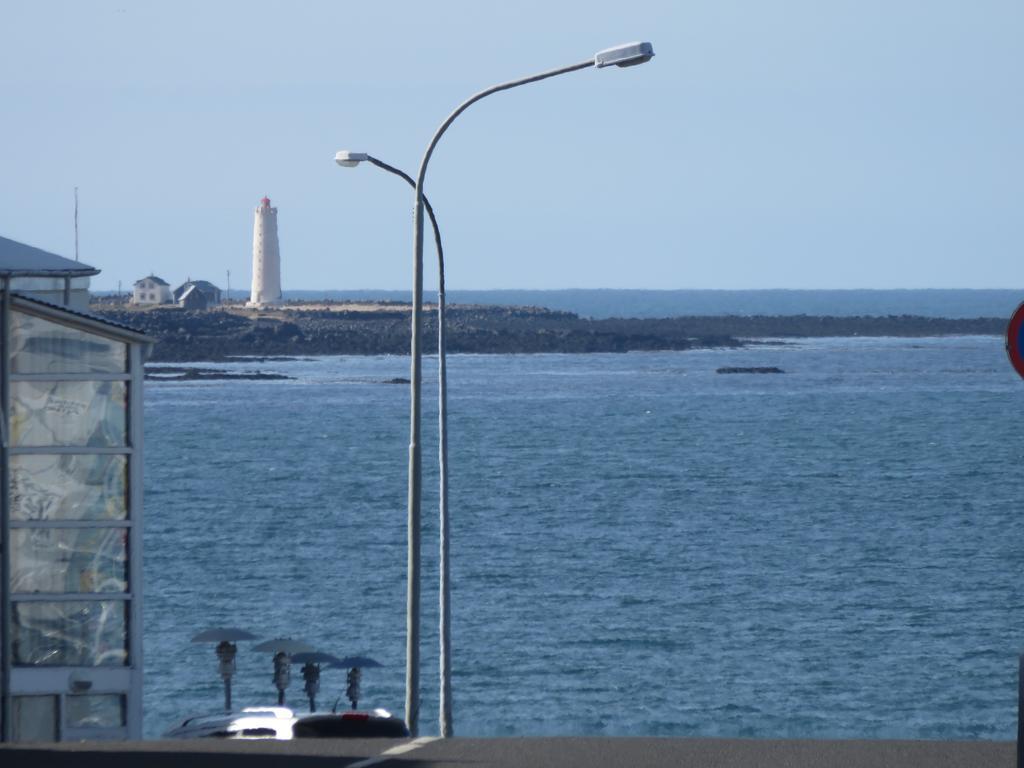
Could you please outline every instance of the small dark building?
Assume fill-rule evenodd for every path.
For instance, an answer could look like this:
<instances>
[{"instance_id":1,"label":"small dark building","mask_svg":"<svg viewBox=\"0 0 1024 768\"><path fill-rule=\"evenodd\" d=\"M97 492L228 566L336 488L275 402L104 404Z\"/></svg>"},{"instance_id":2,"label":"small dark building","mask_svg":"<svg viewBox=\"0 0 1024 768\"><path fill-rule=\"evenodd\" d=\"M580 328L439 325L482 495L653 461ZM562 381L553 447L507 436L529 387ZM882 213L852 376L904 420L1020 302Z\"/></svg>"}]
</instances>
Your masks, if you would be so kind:
<instances>
[{"instance_id":1,"label":"small dark building","mask_svg":"<svg viewBox=\"0 0 1024 768\"><path fill-rule=\"evenodd\" d=\"M221 290L210 282L203 280L192 281L188 280L173 291L174 301L180 306L186 309L204 309L221 304Z\"/></svg>"},{"instance_id":2,"label":"small dark building","mask_svg":"<svg viewBox=\"0 0 1024 768\"><path fill-rule=\"evenodd\" d=\"M179 307L189 310L204 310L208 308L210 304L206 294L193 285L191 286L178 298L177 303Z\"/></svg>"}]
</instances>

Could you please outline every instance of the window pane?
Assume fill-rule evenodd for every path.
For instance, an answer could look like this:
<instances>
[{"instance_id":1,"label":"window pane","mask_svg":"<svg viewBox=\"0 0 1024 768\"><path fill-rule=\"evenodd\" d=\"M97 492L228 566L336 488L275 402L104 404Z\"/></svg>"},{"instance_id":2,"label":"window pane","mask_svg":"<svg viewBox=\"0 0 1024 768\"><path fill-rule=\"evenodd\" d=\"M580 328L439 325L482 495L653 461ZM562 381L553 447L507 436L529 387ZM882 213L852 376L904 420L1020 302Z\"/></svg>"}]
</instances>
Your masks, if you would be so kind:
<instances>
[{"instance_id":1,"label":"window pane","mask_svg":"<svg viewBox=\"0 0 1024 768\"><path fill-rule=\"evenodd\" d=\"M13 520L124 520L127 516L127 457L122 455L14 455L10 456L11 500L11 516Z\"/></svg>"},{"instance_id":2,"label":"window pane","mask_svg":"<svg viewBox=\"0 0 1024 768\"><path fill-rule=\"evenodd\" d=\"M12 708L13 742L53 742L58 741L57 696L45 695L43 696L15 696L12 700Z\"/></svg>"},{"instance_id":3,"label":"window pane","mask_svg":"<svg viewBox=\"0 0 1024 768\"><path fill-rule=\"evenodd\" d=\"M12 383L11 433L14 446L68 446L116 447L126 445L126 426L127 386L125 382L99 382L91 381L69 382L43 382L21 381Z\"/></svg>"},{"instance_id":4,"label":"window pane","mask_svg":"<svg viewBox=\"0 0 1024 768\"><path fill-rule=\"evenodd\" d=\"M96 728L113 728L125 725L126 719L125 715L126 707L125 696L117 694L95 694L91 695L69 695L65 698L66 710L66 723L68 727L75 728L91 727Z\"/></svg>"},{"instance_id":5,"label":"window pane","mask_svg":"<svg viewBox=\"0 0 1024 768\"><path fill-rule=\"evenodd\" d=\"M13 661L15 665L79 666L123 666L127 664L127 636L126 627L127 601L79 601L75 602L14 602L13 607Z\"/></svg>"},{"instance_id":6,"label":"window pane","mask_svg":"<svg viewBox=\"0 0 1024 768\"><path fill-rule=\"evenodd\" d=\"M11 589L13 593L75 593L124 592L127 588L127 528L16 528L11 530Z\"/></svg>"},{"instance_id":7,"label":"window pane","mask_svg":"<svg viewBox=\"0 0 1024 768\"><path fill-rule=\"evenodd\" d=\"M127 370L127 345L98 335L19 312L12 312L12 348L11 361L13 373L84 373L95 372L122 373Z\"/></svg>"}]
</instances>

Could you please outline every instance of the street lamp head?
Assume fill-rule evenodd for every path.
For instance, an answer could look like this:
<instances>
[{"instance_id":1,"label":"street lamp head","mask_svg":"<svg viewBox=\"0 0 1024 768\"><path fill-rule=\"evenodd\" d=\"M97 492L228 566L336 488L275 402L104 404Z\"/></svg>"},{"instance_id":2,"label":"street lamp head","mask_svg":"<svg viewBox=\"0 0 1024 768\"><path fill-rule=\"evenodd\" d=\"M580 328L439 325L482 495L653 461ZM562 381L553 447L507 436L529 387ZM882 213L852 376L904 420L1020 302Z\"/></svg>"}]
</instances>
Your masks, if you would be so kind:
<instances>
[{"instance_id":1,"label":"street lamp head","mask_svg":"<svg viewBox=\"0 0 1024 768\"><path fill-rule=\"evenodd\" d=\"M647 62L654 56L653 45L648 42L634 42L602 50L595 54L594 65L599 68L613 65L621 67L633 66Z\"/></svg>"},{"instance_id":2,"label":"street lamp head","mask_svg":"<svg viewBox=\"0 0 1024 768\"><path fill-rule=\"evenodd\" d=\"M338 165L344 167L356 167L360 162L368 160L369 157L367 153L363 153L346 151L340 151L336 153L335 159Z\"/></svg>"}]
</instances>

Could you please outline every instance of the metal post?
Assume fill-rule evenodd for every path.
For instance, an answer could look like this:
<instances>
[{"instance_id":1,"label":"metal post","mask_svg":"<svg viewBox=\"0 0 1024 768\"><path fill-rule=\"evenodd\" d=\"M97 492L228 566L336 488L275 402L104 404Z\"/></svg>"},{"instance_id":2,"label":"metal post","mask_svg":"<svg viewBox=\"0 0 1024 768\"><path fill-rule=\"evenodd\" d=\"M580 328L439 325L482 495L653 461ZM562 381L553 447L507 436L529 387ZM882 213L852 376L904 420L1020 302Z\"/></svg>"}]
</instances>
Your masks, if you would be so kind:
<instances>
[{"instance_id":1,"label":"metal post","mask_svg":"<svg viewBox=\"0 0 1024 768\"><path fill-rule=\"evenodd\" d=\"M129 645L132 662L132 674L129 700L128 737L133 740L142 738L143 686L144 657L143 640L144 578L143 559L144 500L144 362L149 350L141 343L129 344L131 381L129 390L131 453L128 457L129 477L129 512L131 523L129 538L130 616L129 633Z\"/></svg>"},{"instance_id":2,"label":"metal post","mask_svg":"<svg viewBox=\"0 0 1024 768\"><path fill-rule=\"evenodd\" d=\"M75 255L75 262L79 261L79 249L78 210L78 187L74 187L74 192L75 203L74 214Z\"/></svg>"},{"instance_id":3,"label":"metal post","mask_svg":"<svg viewBox=\"0 0 1024 768\"><path fill-rule=\"evenodd\" d=\"M216 652L219 662L219 672L224 682L225 694L225 711L231 712L232 706L232 697L231 682L235 669L235 658L237 651L237 647L232 643L228 641L221 641L216 648Z\"/></svg>"},{"instance_id":4,"label":"metal post","mask_svg":"<svg viewBox=\"0 0 1024 768\"><path fill-rule=\"evenodd\" d=\"M361 675L360 668L350 668L347 674L347 685L346 694L350 701L352 711L358 709L358 701L360 697L360 685Z\"/></svg>"},{"instance_id":5,"label":"metal post","mask_svg":"<svg viewBox=\"0 0 1024 768\"><path fill-rule=\"evenodd\" d=\"M413 219L413 266L414 270L413 295L413 375L412 379L413 401L411 430L416 448L414 461L414 445L410 445L409 490L409 608L407 618L408 629L406 655L406 720L411 734L415 736L419 725L420 663L420 458L419 446L420 426L420 312L423 302L423 185L427 175L427 166L442 135L470 105L490 94L572 72L589 69L594 66L594 58L589 58L573 65L492 86L472 95L464 101L441 123L428 144L416 178L416 207ZM449 654L443 653L441 662L442 666ZM441 715L442 720L446 703L442 702ZM444 642L443 630L440 642ZM441 578L446 580L446 571Z\"/></svg>"},{"instance_id":6,"label":"metal post","mask_svg":"<svg viewBox=\"0 0 1024 768\"><path fill-rule=\"evenodd\" d=\"M9 371L11 354L10 311L10 278L3 277L0 298L0 371L0 458L0 741L6 742L12 740L11 671L12 662L11 625L13 617L10 592L10 508L9 485L9 416L10 388Z\"/></svg>"},{"instance_id":7,"label":"metal post","mask_svg":"<svg viewBox=\"0 0 1024 768\"><path fill-rule=\"evenodd\" d=\"M430 218L434 233L441 273L443 276L443 255L438 227L432 208L411 177L398 169L368 155L369 162L402 178L417 192L414 213L414 283L412 311L410 444L409 448L407 602L407 649L405 719L412 736L416 736L418 728L419 696L420 567L421 551L420 513L421 505L421 458L420 445L422 356L421 345L423 212L425 208ZM442 437L446 431L442 423Z\"/></svg>"},{"instance_id":8,"label":"metal post","mask_svg":"<svg viewBox=\"0 0 1024 768\"><path fill-rule=\"evenodd\" d=\"M439 452L440 491L439 514L440 544L440 606L440 687L439 726L442 737L451 737L452 731L451 680L450 625L449 528L448 500L447 421L445 283L444 256L442 242L436 217L429 200L424 194L423 203L432 227L438 261L439 288L438 293L438 350ZM403 179L415 190L416 184L412 178L402 171L374 157L366 155L368 162Z\"/></svg>"},{"instance_id":9,"label":"metal post","mask_svg":"<svg viewBox=\"0 0 1024 768\"><path fill-rule=\"evenodd\" d=\"M472 104L494 93L579 70L612 65L630 66L649 60L654 53L649 44L643 42L604 51L581 62L495 85L479 92L462 102L442 123L433 136L423 156L415 184L414 231L414 280L412 313L410 438L408 492L408 555L406 721L412 736L417 736L419 701L420 550L421 461L420 456L421 327L424 183L428 164L437 143L455 119Z\"/></svg>"},{"instance_id":10,"label":"metal post","mask_svg":"<svg viewBox=\"0 0 1024 768\"><path fill-rule=\"evenodd\" d=\"M447 418L445 290L443 264L440 270L438 297L438 349L439 383L438 390L439 412L439 449L440 505L439 537L440 553L439 575L440 651L439 661L440 669L439 722L440 734L444 739L453 736L451 689L451 661L450 550L450 529L448 509L448 463Z\"/></svg>"},{"instance_id":11,"label":"metal post","mask_svg":"<svg viewBox=\"0 0 1024 768\"><path fill-rule=\"evenodd\" d=\"M1019 658L1018 681L1018 713L1017 736L1016 750L1017 758L1017 768L1024 768L1024 653Z\"/></svg>"},{"instance_id":12,"label":"metal post","mask_svg":"<svg viewBox=\"0 0 1024 768\"><path fill-rule=\"evenodd\" d=\"M421 544L420 516L421 494L421 465L420 442L421 420L421 341L423 199L422 189L418 186L414 211L414 259L413 298L411 318L410 432L407 510L407 632L405 720L412 736L418 736L420 643L420 566Z\"/></svg>"},{"instance_id":13,"label":"metal post","mask_svg":"<svg viewBox=\"0 0 1024 768\"><path fill-rule=\"evenodd\" d=\"M308 698L311 713L316 713L316 708L315 698L319 690L319 683L320 669L319 665L308 661L303 667L301 671L305 682L304 690Z\"/></svg>"},{"instance_id":14,"label":"metal post","mask_svg":"<svg viewBox=\"0 0 1024 768\"><path fill-rule=\"evenodd\" d=\"M273 677L273 681L278 692L278 706L285 706L285 692L290 682L290 669L291 665L289 655L282 651L278 651L273 658L274 673Z\"/></svg>"}]
</instances>

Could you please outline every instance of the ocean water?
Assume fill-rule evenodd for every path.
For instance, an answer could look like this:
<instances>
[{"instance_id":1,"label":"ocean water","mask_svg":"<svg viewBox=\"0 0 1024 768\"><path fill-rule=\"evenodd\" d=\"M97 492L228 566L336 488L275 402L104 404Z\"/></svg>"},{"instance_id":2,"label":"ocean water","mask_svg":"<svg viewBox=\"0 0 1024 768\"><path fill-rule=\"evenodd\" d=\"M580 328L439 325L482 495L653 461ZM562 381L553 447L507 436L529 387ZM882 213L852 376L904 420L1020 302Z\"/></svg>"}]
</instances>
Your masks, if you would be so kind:
<instances>
[{"instance_id":1,"label":"ocean water","mask_svg":"<svg viewBox=\"0 0 1024 768\"><path fill-rule=\"evenodd\" d=\"M927 339L820 339L746 349L614 355L453 356L449 358L455 732L459 735L613 734L618 735L1014 739L1017 657L1024 644L1024 517L1020 512L1024 443L1017 416L1024 392L995 336ZM221 625L245 627L262 637L293 636L337 655L370 654L386 666L363 672L364 703L402 712L404 698L405 526L408 388L380 382L409 374L407 357L336 357L222 366L287 373L292 381L146 382L145 653L146 734L154 737L188 714L216 710L223 699L212 646L188 642L202 628ZM422 734L437 732L437 498L434 357L426 362ZM234 700L246 704L274 702L271 658L240 642ZM324 671L319 705L328 707L344 692L344 672ZM716 367L780 366L784 375L718 375ZM289 701L302 703L301 677L295 668Z\"/></svg>"}]
</instances>

